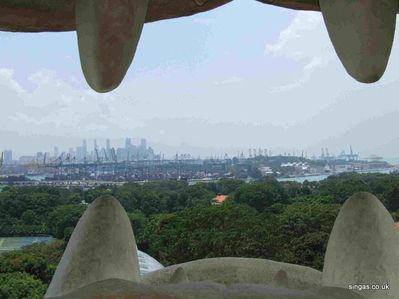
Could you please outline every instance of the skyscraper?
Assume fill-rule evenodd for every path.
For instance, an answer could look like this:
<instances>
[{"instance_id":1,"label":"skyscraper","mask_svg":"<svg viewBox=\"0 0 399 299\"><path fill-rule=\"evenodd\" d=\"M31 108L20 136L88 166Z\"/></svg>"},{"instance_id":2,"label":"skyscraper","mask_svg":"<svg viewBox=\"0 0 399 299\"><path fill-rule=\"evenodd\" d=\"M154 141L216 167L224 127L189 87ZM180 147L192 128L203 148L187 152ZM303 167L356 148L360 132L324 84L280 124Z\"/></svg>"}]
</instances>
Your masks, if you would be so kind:
<instances>
[{"instance_id":1,"label":"skyscraper","mask_svg":"<svg viewBox=\"0 0 399 299\"><path fill-rule=\"evenodd\" d=\"M59 152L58 147L56 146L54 147L53 156L56 158L58 158Z\"/></svg>"},{"instance_id":2,"label":"skyscraper","mask_svg":"<svg viewBox=\"0 0 399 299\"><path fill-rule=\"evenodd\" d=\"M82 154L84 157L87 156L87 141L85 140L83 140L82 149Z\"/></svg>"},{"instance_id":3,"label":"skyscraper","mask_svg":"<svg viewBox=\"0 0 399 299\"><path fill-rule=\"evenodd\" d=\"M4 164L9 164L11 163L13 159L12 150L5 150L4 153Z\"/></svg>"},{"instance_id":4,"label":"skyscraper","mask_svg":"<svg viewBox=\"0 0 399 299\"><path fill-rule=\"evenodd\" d=\"M146 139L141 139L140 143L140 147L143 149L146 149L147 147L147 143Z\"/></svg>"},{"instance_id":5,"label":"skyscraper","mask_svg":"<svg viewBox=\"0 0 399 299\"><path fill-rule=\"evenodd\" d=\"M132 147L132 142L131 138L126 138L125 141L125 149L131 149Z\"/></svg>"},{"instance_id":6,"label":"skyscraper","mask_svg":"<svg viewBox=\"0 0 399 299\"><path fill-rule=\"evenodd\" d=\"M106 149L107 153L109 153L111 148L110 141L110 139L106 139Z\"/></svg>"}]
</instances>

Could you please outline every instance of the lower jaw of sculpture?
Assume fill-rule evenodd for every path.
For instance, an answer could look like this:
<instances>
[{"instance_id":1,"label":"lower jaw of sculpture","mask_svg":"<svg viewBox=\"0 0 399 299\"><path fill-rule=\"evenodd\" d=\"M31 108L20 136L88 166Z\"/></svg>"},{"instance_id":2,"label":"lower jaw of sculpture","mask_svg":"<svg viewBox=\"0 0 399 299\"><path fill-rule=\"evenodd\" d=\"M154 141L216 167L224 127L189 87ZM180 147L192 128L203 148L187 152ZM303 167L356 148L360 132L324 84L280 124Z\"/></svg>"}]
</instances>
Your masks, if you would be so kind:
<instances>
[{"instance_id":1,"label":"lower jaw of sculpture","mask_svg":"<svg viewBox=\"0 0 399 299\"><path fill-rule=\"evenodd\" d=\"M175 299L179 298L183 299L218 299L223 298L246 299L250 298L257 299L321 299L334 299L338 298L347 299L364 299L364 297L348 289L332 287L323 287L301 291L281 288L272 288L264 285L252 284L236 284L228 286L211 282L195 282L189 283L169 284L154 286L117 279L109 279L103 281L97 282L60 297L55 297L52 299L66 299L77 298L81 299L104 298L122 299L130 298Z\"/></svg>"},{"instance_id":2,"label":"lower jaw of sculpture","mask_svg":"<svg viewBox=\"0 0 399 299\"><path fill-rule=\"evenodd\" d=\"M396 299L399 289L399 235L395 229L393 219L378 199L369 193L357 193L345 202L336 220L328 243L323 272L306 267L261 259L239 258L218 258L198 260L165 268L140 276L136 245L128 216L118 201L112 197L100 197L92 203L81 218L73 233L48 289L45 299L69 299L76 298L86 299L99 298L202 298L251 298L274 299L278 298L317 299ZM364 293L348 290L348 284L361 284L367 282L379 284L388 283L391 289Z\"/></svg>"}]
</instances>

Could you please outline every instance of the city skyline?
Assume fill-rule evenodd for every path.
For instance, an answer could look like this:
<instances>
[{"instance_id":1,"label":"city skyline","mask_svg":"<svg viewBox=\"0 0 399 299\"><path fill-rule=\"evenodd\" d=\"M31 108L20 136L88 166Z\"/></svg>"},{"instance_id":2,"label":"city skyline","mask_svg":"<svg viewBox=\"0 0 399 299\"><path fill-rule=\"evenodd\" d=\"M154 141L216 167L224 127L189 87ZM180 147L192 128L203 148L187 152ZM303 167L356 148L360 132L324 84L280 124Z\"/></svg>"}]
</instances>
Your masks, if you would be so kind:
<instances>
[{"instance_id":1,"label":"city skyline","mask_svg":"<svg viewBox=\"0 0 399 299\"><path fill-rule=\"evenodd\" d=\"M12 148L0 149L0 153L4 153L4 162L6 163L13 160L15 161L21 158L35 157L37 161L39 155L43 159L44 155L50 158L59 158L62 156L66 155L77 160L82 160L85 158L93 158L94 155L98 155L102 157L111 154L111 150L115 150L116 152L121 149L131 150L132 152L135 150L148 150L153 151L152 147L147 147L147 140L144 138L130 138L126 137L123 148L120 143L114 144L112 142L108 137L103 144L96 139L89 140L85 139L82 140L80 145L71 145L65 148L61 148L55 144L51 150L47 146L47 150L43 150L35 152L20 154L18 152L14 152ZM121 154L123 157L124 153Z\"/></svg>"},{"instance_id":2,"label":"city skyline","mask_svg":"<svg viewBox=\"0 0 399 299\"><path fill-rule=\"evenodd\" d=\"M80 144L61 148L56 145L50 150L43 150L33 153L17 154L12 148L4 149L0 149L0 153L4 154L3 161L6 164L14 161L33 162L46 161L46 158L54 160L61 159L65 159L77 161L94 160L103 159L101 160L111 161L114 155L116 160L137 160L139 151L148 151L152 154L146 159L165 159L165 154L148 145L147 139L136 137L137 138L126 137L123 142L113 143L111 139L107 138L98 142L97 138L92 140L82 139ZM328 147L322 147L318 153L314 152L309 152L303 149L282 149L278 150L271 148L251 147L236 149L235 154L231 151L227 152L215 152L209 155L197 155L187 152L185 153L176 151L175 153L166 156L167 159L172 159L178 156L183 157L198 158L215 158L219 159L236 157L239 158L250 158L258 156L289 156L302 157L312 159L327 159L340 156L344 157L347 155L359 157L359 154L355 153L350 144L349 149L341 149L339 153L329 151ZM373 154L372 156L378 156Z\"/></svg>"}]
</instances>

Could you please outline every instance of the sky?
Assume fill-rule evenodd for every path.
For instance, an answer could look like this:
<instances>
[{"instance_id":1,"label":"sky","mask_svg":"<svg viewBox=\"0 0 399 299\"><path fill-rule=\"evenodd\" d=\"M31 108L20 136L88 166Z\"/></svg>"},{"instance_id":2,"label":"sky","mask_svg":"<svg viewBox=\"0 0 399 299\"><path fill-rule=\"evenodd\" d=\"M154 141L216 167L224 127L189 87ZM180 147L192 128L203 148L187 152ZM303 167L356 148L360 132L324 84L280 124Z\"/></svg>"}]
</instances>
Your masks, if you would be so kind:
<instances>
[{"instance_id":1,"label":"sky","mask_svg":"<svg viewBox=\"0 0 399 299\"><path fill-rule=\"evenodd\" d=\"M16 33L0 32L0 150L11 148L18 155L51 150L55 145L63 150L81 143L81 139L97 139L100 144L110 137L115 146L122 145L124 137L146 138L155 151L173 155L176 151L200 155L230 153L251 148L266 148L275 152L305 152L319 154L321 147L328 147L331 153L338 153L342 150L348 151L350 145L363 156L378 154L387 157L399 157L399 132L395 129L399 119L399 72L397 68L399 58L398 43L396 38L388 67L383 78L375 84L361 84L347 74L337 57L331 44L320 13L296 11L263 4L256 1L237 0L209 12L182 18L146 24L132 65L120 87L108 94L99 94L91 90L86 83L81 70L75 32L55 33Z\"/></svg>"}]
</instances>

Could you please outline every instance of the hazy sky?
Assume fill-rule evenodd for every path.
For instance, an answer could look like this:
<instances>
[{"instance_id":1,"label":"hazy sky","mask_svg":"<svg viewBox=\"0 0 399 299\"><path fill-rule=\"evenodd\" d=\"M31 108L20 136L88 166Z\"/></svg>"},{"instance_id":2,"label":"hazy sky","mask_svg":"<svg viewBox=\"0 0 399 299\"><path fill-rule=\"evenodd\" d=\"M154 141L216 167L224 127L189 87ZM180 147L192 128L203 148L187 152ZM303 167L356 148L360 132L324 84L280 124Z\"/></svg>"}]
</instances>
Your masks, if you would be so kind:
<instances>
[{"instance_id":1,"label":"hazy sky","mask_svg":"<svg viewBox=\"0 0 399 299\"><path fill-rule=\"evenodd\" d=\"M41 150L49 150L58 144L62 149L70 145L75 145L83 138L104 138L145 137L157 152L191 151L195 154L229 150L234 153L237 148L259 147L280 150L319 152L321 147L329 147L332 153L351 146L362 154L376 153L392 157L399 156L399 134L396 129L399 118L399 53L396 41L385 76L378 83L369 85L358 83L347 74L336 56L319 13L293 11L246 0L237 0L213 11L189 17L146 24L132 65L126 77L119 88L107 94L98 94L88 88L81 72L75 32L28 34L0 32L0 149L9 148L20 154Z\"/></svg>"}]
</instances>

